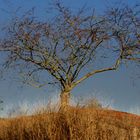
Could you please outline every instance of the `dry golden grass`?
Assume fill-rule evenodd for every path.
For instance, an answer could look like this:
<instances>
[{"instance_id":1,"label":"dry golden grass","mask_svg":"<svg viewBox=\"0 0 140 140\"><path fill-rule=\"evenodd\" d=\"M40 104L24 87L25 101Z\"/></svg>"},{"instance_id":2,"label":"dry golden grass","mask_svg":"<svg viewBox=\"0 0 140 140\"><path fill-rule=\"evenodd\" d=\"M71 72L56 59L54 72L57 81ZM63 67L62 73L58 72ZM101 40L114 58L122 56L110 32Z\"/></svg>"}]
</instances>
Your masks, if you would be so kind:
<instances>
[{"instance_id":1,"label":"dry golden grass","mask_svg":"<svg viewBox=\"0 0 140 140\"><path fill-rule=\"evenodd\" d=\"M38 114L31 116L25 116L0 120L0 140L131 140L135 139L136 136L136 140L140 140L140 117L135 115L132 115L127 113L123 113L111 110L95 108L91 108L69 107L66 110L54 112L53 111L49 111L45 113ZM138 128L135 131L137 131L134 135L134 128Z\"/></svg>"}]
</instances>

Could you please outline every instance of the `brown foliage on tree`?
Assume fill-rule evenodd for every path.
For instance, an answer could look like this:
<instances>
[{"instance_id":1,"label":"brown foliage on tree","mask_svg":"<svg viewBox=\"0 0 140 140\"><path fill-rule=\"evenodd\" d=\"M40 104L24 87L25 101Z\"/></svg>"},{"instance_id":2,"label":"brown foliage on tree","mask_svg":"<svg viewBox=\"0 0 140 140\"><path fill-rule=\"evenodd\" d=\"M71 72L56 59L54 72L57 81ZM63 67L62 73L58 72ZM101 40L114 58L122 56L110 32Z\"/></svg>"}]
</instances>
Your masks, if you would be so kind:
<instances>
[{"instance_id":1,"label":"brown foliage on tree","mask_svg":"<svg viewBox=\"0 0 140 140\"><path fill-rule=\"evenodd\" d=\"M26 71L27 71L29 77L39 71L43 71L48 73L55 79L54 84L59 84L61 88L61 102L64 106L69 104L70 93L72 89L83 81L92 76L98 73L109 71L113 71L117 70L120 65L129 60L130 61L140 62L140 13L137 9L137 5L134 9L127 6L125 6L122 8L111 8L106 11L104 15L97 15L94 13L87 13L82 9L77 12L78 13L73 13L69 8L64 7L59 3L56 4L57 15L49 20L43 21L38 21L31 13L30 15L26 14L20 18L16 18L11 25L7 29L7 35L0 43L0 47L1 53L7 53L7 60L5 63L8 68L11 64L15 64L15 66L21 66L26 65L27 67ZM91 71L87 71L88 64L99 64L101 59L104 63L98 67L93 67ZM32 66L29 69L28 66Z\"/></svg>"}]
</instances>

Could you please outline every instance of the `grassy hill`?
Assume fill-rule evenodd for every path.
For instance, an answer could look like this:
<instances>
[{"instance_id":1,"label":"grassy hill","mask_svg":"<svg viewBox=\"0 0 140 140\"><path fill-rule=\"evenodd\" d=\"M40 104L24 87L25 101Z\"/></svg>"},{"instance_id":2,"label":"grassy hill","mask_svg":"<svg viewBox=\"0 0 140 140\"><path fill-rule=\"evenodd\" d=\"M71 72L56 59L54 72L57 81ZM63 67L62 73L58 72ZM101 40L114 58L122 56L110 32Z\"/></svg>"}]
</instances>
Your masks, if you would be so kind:
<instances>
[{"instance_id":1,"label":"grassy hill","mask_svg":"<svg viewBox=\"0 0 140 140\"><path fill-rule=\"evenodd\" d=\"M53 111L49 111L45 113L39 113L35 115L29 116L22 116L13 118L3 119L0 120L0 140L139 140L140 138L140 116L135 115L123 112L119 112L117 111L99 108L91 108L85 107L87 108L75 107L69 107L65 110Z\"/></svg>"}]
</instances>

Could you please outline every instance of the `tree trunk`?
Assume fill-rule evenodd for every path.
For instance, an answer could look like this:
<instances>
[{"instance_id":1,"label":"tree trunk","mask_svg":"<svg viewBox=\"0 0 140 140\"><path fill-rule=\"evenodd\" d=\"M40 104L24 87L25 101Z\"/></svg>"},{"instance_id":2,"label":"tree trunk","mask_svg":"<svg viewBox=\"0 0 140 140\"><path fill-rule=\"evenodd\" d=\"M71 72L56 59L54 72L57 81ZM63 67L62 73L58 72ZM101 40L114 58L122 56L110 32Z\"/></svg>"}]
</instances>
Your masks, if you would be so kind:
<instances>
[{"instance_id":1,"label":"tree trunk","mask_svg":"<svg viewBox=\"0 0 140 140\"><path fill-rule=\"evenodd\" d=\"M61 92L60 97L60 107L63 108L68 107L69 106L70 98L70 90L65 90Z\"/></svg>"}]
</instances>

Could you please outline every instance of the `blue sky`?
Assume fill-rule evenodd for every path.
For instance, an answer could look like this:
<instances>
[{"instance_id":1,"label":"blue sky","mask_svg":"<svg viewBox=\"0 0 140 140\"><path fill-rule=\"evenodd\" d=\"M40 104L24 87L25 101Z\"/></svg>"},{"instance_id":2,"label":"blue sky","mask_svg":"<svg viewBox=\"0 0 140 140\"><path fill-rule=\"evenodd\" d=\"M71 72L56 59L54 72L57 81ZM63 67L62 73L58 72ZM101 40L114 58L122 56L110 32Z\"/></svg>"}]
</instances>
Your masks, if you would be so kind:
<instances>
[{"instance_id":1,"label":"blue sky","mask_svg":"<svg viewBox=\"0 0 140 140\"><path fill-rule=\"evenodd\" d=\"M140 88L139 84L140 80L139 79L135 79L133 80L132 76L134 77L136 72L138 72L134 67L130 66L129 65L129 69L124 67L122 67L116 72L108 72L100 74L97 75L83 82L83 83L73 90L73 96L77 97L82 96L80 97L85 97L93 95L99 96L105 100L113 100L114 103L113 103L116 108L120 110L126 111L133 107L138 106L140 106ZM7 105L14 104L16 104L20 102L27 101L31 103L36 102L40 100L48 100L49 98L54 96L58 92L56 88L51 88L47 87L42 89L36 89L32 87L27 86L22 88L20 88L19 84L16 80L12 80L8 79L4 81L2 79L0 82L0 96L4 101L3 108ZM41 19L45 18L46 7L50 6L51 1L49 0L0 0L0 27L2 28L3 26L8 24L12 16L14 16L13 12L14 13L19 6L20 8L20 13L21 13L33 7L36 7L36 13ZM63 5L69 6L74 10L76 10L82 6L85 5L88 7L92 8L94 7L97 11L102 13L105 8L110 6L114 3L119 3L119 0L63 0L61 1L65 4ZM139 1L137 0L125 0L122 2L130 4L128 5L133 5ZM136 85L132 85L135 80Z\"/></svg>"}]
</instances>

